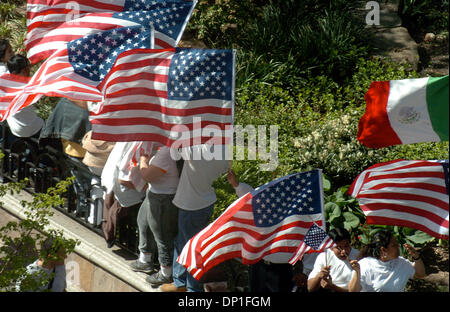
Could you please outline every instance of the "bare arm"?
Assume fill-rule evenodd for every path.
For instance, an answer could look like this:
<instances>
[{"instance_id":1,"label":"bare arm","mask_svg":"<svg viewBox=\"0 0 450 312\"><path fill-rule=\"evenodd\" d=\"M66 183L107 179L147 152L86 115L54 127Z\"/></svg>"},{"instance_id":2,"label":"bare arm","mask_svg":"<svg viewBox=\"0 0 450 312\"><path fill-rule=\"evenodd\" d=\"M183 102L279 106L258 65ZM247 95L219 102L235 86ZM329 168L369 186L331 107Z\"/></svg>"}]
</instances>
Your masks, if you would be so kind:
<instances>
[{"instance_id":1,"label":"bare arm","mask_svg":"<svg viewBox=\"0 0 450 312\"><path fill-rule=\"evenodd\" d=\"M360 272L360 268L359 264L357 260L351 260L350 263L354 271L352 278L349 284L349 288L348 291L351 292L360 292L362 288L361 286L360 279L361 277Z\"/></svg>"},{"instance_id":2,"label":"bare arm","mask_svg":"<svg viewBox=\"0 0 450 312\"><path fill-rule=\"evenodd\" d=\"M321 270L315 277L308 279L307 283L308 291L311 292L317 291L320 287L321 285L321 281L326 278L329 277L329 266L327 267L323 266Z\"/></svg>"},{"instance_id":3,"label":"bare arm","mask_svg":"<svg viewBox=\"0 0 450 312\"><path fill-rule=\"evenodd\" d=\"M425 266L419 254L412 246L408 244L404 244L404 247L407 251L413 258L415 271L414 278L417 278L421 279L425 277L426 275Z\"/></svg>"},{"instance_id":4,"label":"bare arm","mask_svg":"<svg viewBox=\"0 0 450 312\"><path fill-rule=\"evenodd\" d=\"M141 175L144 180L150 183L155 181L165 174L165 171L158 167L151 165L147 164L149 163L149 156L143 154L140 158L140 162L139 166Z\"/></svg>"}]
</instances>

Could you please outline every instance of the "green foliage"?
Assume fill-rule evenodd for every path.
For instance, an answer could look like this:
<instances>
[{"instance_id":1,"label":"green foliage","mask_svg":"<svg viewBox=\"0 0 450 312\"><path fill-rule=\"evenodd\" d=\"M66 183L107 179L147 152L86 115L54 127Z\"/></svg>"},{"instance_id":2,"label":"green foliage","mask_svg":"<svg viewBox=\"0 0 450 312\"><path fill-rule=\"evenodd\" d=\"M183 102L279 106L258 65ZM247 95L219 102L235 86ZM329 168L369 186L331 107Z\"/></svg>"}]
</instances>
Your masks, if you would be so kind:
<instances>
[{"instance_id":1,"label":"green foliage","mask_svg":"<svg viewBox=\"0 0 450 312\"><path fill-rule=\"evenodd\" d=\"M12 221L0 228L0 253L1 257L0 266L0 291L15 291L14 287L17 280L24 277L23 287L26 289L36 289L43 283L48 283L48 279L37 282L32 278L26 278L26 265L37 259L61 260L58 255L47 256L38 251L38 247L48 238L52 238L59 243L63 254L67 254L71 253L79 242L72 239L66 239L62 231L47 228L50 223L48 218L54 214L52 208L62 205L65 202L61 196L66 190L69 185L73 182L73 177L59 183L54 187L48 189L46 193L36 194L31 202L25 201L21 201L24 213L26 217L16 222ZM24 181L20 183L14 183L7 185L0 185L0 197L4 196L8 191L13 195L18 193L28 181Z\"/></svg>"},{"instance_id":2,"label":"green foliage","mask_svg":"<svg viewBox=\"0 0 450 312\"><path fill-rule=\"evenodd\" d=\"M441 33L444 32L448 34L449 6L449 0L401 0L399 4L399 15L401 16L404 26L419 32L422 35L427 32Z\"/></svg>"},{"instance_id":3,"label":"green foliage","mask_svg":"<svg viewBox=\"0 0 450 312\"><path fill-rule=\"evenodd\" d=\"M208 46L215 47L226 46L230 47L233 43L238 42L245 32L246 26L249 20L254 18L258 10L258 4L262 1L254 0L199 0L188 24L187 29L195 34L197 38L204 41Z\"/></svg>"},{"instance_id":4,"label":"green foliage","mask_svg":"<svg viewBox=\"0 0 450 312\"><path fill-rule=\"evenodd\" d=\"M16 9L16 5L12 3L6 3L0 2L0 20L3 22L5 22L9 20L14 19L17 15Z\"/></svg>"}]
</instances>

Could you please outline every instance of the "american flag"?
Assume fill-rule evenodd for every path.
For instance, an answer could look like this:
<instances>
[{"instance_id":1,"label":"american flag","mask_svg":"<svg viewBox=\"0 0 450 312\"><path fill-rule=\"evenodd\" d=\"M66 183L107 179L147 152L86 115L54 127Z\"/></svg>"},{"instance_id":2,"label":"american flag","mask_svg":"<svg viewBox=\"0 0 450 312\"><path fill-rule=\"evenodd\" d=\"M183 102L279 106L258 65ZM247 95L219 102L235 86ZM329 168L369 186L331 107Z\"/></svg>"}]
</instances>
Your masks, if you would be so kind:
<instances>
[{"instance_id":1,"label":"american flag","mask_svg":"<svg viewBox=\"0 0 450 312\"><path fill-rule=\"evenodd\" d=\"M101 1L81 0L76 1L70 0L29 0L27 8L27 20L28 30L25 43L29 59L33 63L43 60L51 55L57 50L64 48L67 43L79 38L107 30L133 26L153 27L155 31L154 48L164 48L175 47L179 41L189 18L196 4L196 1L171 0L116 0Z\"/></svg>"},{"instance_id":2,"label":"american flag","mask_svg":"<svg viewBox=\"0 0 450 312\"><path fill-rule=\"evenodd\" d=\"M26 86L30 79L30 77L26 77L17 75L9 74L5 74L0 76L0 120L4 120L9 113L9 109L11 101L15 98L15 96L22 92L23 88Z\"/></svg>"},{"instance_id":3,"label":"american flag","mask_svg":"<svg viewBox=\"0 0 450 312\"><path fill-rule=\"evenodd\" d=\"M105 97L99 112L91 112L92 138L108 141L152 141L171 146L175 142L188 146L206 143L220 144L227 143L227 129L231 127L233 117L235 52L230 50L178 48L161 50L138 49L122 53L108 75L99 87Z\"/></svg>"},{"instance_id":4,"label":"american flag","mask_svg":"<svg viewBox=\"0 0 450 312\"><path fill-rule=\"evenodd\" d=\"M146 27L137 23L133 26L121 27L88 35L66 43L63 49L57 50L41 65L27 85L14 98L9 105L9 111L5 112L3 118L15 113L23 107L31 105L44 95L70 98L80 100L99 102L103 100L102 94L97 87L110 69L119 54L125 51L140 48L149 48L154 45L155 29L165 25L157 25L156 20L160 17L158 12L155 22L151 28L150 21ZM167 19L171 23L167 31L172 33L174 39L180 37L189 16L187 10L180 10L185 14L175 20ZM123 13L126 19L140 19L136 15L143 12ZM175 44L176 39L171 42Z\"/></svg>"},{"instance_id":5,"label":"american flag","mask_svg":"<svg viewBox=\"0 0 450 312\"><path fill-rule=\"evenodd\" d=\"M360 206L364 213L368 224L396 225L408 227L420 230L434 237L448 240L449 228L448 160L443 163L433 161L411 160L396 160L377 164L365 170L355 179L348 192L352 196L357 198Z\"/></svg>"},{"instance_id":6,"label":"american flag","mask_svg":"<svg viewBox=\"0 0 450 312\"><path fill-rule=\"evenodd\" d=\"M312 249L315 252L321 252L328 248L332 248L336 246L334 242L328 235L324 230L315 224L313 224L308 231L293 257L289 261L290 264L293 265L300 259L302 258L305 253L311 252Z\"/></svg>"},{"instance_id":7,"label":"american flag","mask_svg":"<svg viewBox=\"0 0 450 312\"><path fill-rule=\"evenodd\" d=\"M324 226L322 177L321 170L317 169L312 171L294 174L277 179L243 196L230 205L222 215L195 236L186 244L177 260L181 264L198 280L205 272L222 262L232 258L241 258L244 264L254 264L267 255L279 253L295 253L300 243L311 226L316 223L320 226Z\"/></svg>"}]
</instances>

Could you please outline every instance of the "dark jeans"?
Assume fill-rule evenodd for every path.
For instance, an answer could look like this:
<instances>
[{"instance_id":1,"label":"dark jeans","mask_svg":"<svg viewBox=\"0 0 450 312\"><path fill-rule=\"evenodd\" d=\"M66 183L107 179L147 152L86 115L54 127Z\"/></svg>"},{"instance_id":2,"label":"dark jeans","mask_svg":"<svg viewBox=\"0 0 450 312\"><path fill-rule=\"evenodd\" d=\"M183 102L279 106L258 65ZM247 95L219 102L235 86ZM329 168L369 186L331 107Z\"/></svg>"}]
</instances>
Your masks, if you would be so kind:
<instances>
[{"instance_id":1,"label":"dark jeans","mask_svg":"<svg viewBox=\"0 0 450 312\"><path fill-rule=\"evenodd\" d=\"M158 259L160 264L166 266L172 266L173 258L174 242L178 229L178 208L171 203L175 194L157 194L147 190L147 195L139 210L138 219L139 228L143 227L141 244L141 230L139 230L140 234L140 238L139 249L146 252L152 252L149 250L145 251L148 245L153 244L148 242L148 235L147 230L144 231L146 221L152 233L158 249Z\"/></svg>"}]
</instances>

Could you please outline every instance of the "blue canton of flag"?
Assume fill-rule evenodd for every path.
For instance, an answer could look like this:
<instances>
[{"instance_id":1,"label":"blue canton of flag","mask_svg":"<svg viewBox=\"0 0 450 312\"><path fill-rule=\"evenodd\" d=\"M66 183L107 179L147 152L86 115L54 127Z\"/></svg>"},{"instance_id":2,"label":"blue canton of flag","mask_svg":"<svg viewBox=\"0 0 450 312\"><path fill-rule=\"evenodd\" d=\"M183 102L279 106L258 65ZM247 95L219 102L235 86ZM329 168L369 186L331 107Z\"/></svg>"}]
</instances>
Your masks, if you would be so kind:
<instances>
[{"instance_id":1,"label":"blue canton of flag","mask_svg":"<svg viewBox=\"0 0 450 312\"><path fill-rule=\"evenodd\" d=\"M142 26L132 26L123 28L115 29L87 36L68 43L69 61L74 68L75 72L84 77L96 81L101 81L109 71L118 55L123 52L133 49L142 48L150 48L150 29Z\"/></svg>"},{"instance_id":2,"label":"blue canton of flag","mask_svg":"<svg viewBox=\"0 0 450 312\"><path fill-rule=\"evenodd\" d=\"M168 80L168 99L173 100L191 100L210 99L214 98L224 100L232 100L232 78L234 65L233 58L233 50L189 49L177 48L171 62Z\"/></svg>"},{"instance_id":3,"label":"blue canton of flag","mask_svg":"<svg viewBox=\"0 0 450 312\"><path fill-rule=\"evenodd\" d=\"M255 225L261 227L268 227L279 223L286 218L293 215L304 215L321 213L322 209L322 200L320 174L318 170L300 173L291 175L280 181L276 180L262 187L262 190L258 189L257 194L253 196L252 203Z\"/></svg>"},{"instance_id":4,"label":"blue canton of flag","mask_svg":"<svg viewBox=\"0 0 450 312\"><path fill-rule=\"evenodd\" d=\"M315 224L313 224L308 231L303 241L306 245L310 246L313 250L318 250L325 239L328 236L326 232Z\"/></svg>"},{"instance_id":5,"label":"blue canton of flag","mask_svg":"<svg viewBox=\"0 0 450 312\"><path fill-rule=\"evenodd\" d=\"M156 31L166 34L169 37L176 39L177 36L182 33L186 18L190 13L195 3L192 1L170 0L127 0L125 3L123 12L114 14L113 17L129 20L147 26L152 25Z\"/></svg>"},{"instance_id":6,"label":"blue canton of flag","mask_svg":"<svg viewBox=\"0 0 450 312\"><path fill-rule=\"evenodd\" d=\"M67 44L69 61L74 68L75 72L84 77L94 81L101 81L109 71L120 53L133 49L168 48L175 47L181 36L195 3L191 1L141 0L127 0L125 4L123 12L113 14L113 17L130 21L137 25L109 30L86 36L82 38L72 41Z\"/></svg>"}]
</instances>

